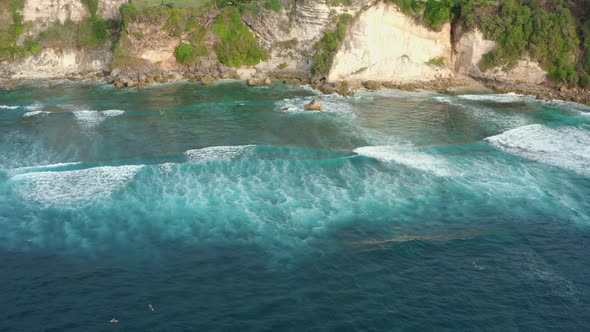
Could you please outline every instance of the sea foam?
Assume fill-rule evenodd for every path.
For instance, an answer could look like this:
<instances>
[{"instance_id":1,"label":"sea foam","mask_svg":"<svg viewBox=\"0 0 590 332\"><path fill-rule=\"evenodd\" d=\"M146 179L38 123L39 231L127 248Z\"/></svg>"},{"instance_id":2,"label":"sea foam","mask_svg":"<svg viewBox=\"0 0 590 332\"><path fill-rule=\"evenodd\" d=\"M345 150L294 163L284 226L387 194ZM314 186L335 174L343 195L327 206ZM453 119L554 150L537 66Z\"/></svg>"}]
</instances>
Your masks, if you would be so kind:
<instances>
[{"instance_id":1,"label":"sea foam","mask_svg":"<svg viewBox=\"0 0 590 332\"><path fill-rule=\"evenodd\" d=\"M140 165L128 165L115 167L107 166L79 170L65 171L60 171L35 172L20 174L15 176L10 180L14 183L16 191L22 198L40 203L49 205L58 204L84 202L106 197L115 191L124 187L137 173L143 167Z\"/></svg>"},{"instance_id":2,"label":"sea foam","mask_svg":"<svg viewBox=\"0 0 590 332\"><path fill-rule=\"evenodd\" d=\"M524 101L526 96L520 94L510 93L505 94L482 94L464 95L460 95L456 97L466 100L475 101L495 102L498 103L512 103Z\"/></svg>"},{"instance_id":3,"label":"sea foam","mask_svg":"<svg viewBox=\"0 0 590 332\"><path fill-rule=\"evenodd\" d=\"M391 145L385 146L370 146L357 148L353 151L359 155L376 159L382 162L399 164L434 174L438 176L447 176L451 174L449 167L445 161L432 155L419 151L412 147L408 147Z\"/></svg>"},{"instance_id":4,"label":"sea foam","mask_svg":"<svg viewBox=\"0 0 590 332\"><path fill-rule=\"evenodd\" d=\"M568 169L584 175L590 176L590 132L574 127L567 127L551 128L538 124L521 127L507 131L498 135L486 138L487 141L495 147L505 152L546 164Z\"/></svg>"},{"instance_id":5,"label":"sea foam","mask_svg":"<svg viewBox=\"0 0 590 332\"><path fill-rule=\"evenodd\" d=\"M121 115L125 113L124 111L120 110L108 110L104 111L86 110L81 110L79 111L74 111L73 113L76 119L80 126L87 128L91 128L97 126L109 117L113 117Z\"/></svg>"},{"instance_id":6,"label":"sea foam","mask_svg":"<svg viewBox=\"0 0 590 332\"><path fill-rule=\"evenodd\" d=\"M189 150L185 152L185 156L189 162L200 163L204 162L219 161L227 161L241 157L252 153L255 147L254 145L245 145L243 146L215 146L198 149Z\"/></svg>"}]
</instances>

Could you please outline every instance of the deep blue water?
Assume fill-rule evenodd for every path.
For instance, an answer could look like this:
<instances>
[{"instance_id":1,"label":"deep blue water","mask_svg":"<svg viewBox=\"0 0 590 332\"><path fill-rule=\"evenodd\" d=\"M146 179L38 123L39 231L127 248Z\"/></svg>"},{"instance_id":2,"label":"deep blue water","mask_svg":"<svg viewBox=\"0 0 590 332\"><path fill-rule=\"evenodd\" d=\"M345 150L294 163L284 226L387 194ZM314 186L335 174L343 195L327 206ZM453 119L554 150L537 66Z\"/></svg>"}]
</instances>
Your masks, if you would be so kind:
<instances>
[{"instance_id":1,"label":"deep blue water","mask_svg":"<svg viewBox=\"0 0 590 332\"><path fill-rule=\"evenodd\" d=\"M465 93L453 96L424 92L379 91L350 98L322 96L326 112L303 112L303 105L316 95L315 91L284 86L249 88L242 83L173 84L121 91L105 86L63 83L53 89L41 82L23 84L11 90L0 90L0 331L423 331L462 330L518 331L590 331L590 108L570 103L537 101L526 96Z\"/></svg>"}]
</instances>

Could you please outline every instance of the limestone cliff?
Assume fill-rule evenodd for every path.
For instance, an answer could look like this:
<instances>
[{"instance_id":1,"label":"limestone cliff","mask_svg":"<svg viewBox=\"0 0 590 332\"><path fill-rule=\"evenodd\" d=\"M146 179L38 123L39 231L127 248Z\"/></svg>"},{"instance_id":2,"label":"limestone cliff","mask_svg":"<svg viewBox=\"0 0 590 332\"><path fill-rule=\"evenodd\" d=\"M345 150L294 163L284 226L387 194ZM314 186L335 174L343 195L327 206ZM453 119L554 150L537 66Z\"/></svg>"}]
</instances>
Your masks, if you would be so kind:
<instances>
[{"instance_id":1,"label":"limestone cliff","mask_svg":"<svg viewBox=\"0 0 590 332\"><path fill-rule=\"evenodd\" d=\"M346 35L333 55L332 65L325 77L328 82L355 81L385 81L399 83L439 80L461 75L518 83L538 84L546 81L547 75L537 63L522 58L514 68L507 71L497 68L485 71L479 66L483 55L496 47L495 42L485 39L482 33L476 30L460 34L452 30L451 23L444 24L439 31L434 31L401 12L395 5L375 0L352 0L345 5L333 5L335 1L302 0L284 1L277 12L259 7L258 15L247 11L241 18L270 54L269 59L256 65L236 68L241 78L276 76L310 77L316 42L334 27L335 18L342 14L349 14L352 18L346 30ZM207 31L201 43L205 51L192 66L177 63L174 53L175 48L182 43L190 43L191 31L185 30L172 33L167 27L167 16L148 15L139 17L125 26L117 47L125 46L125 57L138 60L156 69L195 72L202 68L219 68L219 64L213 46L218 39L211 30L212 22L219 13L218 9L212 8L199 14L198 21ZM59 77L101 70L113 61L113 46L109 43L98 49L47 47L36 54L17 61L0 63L0 76L18 78L36 78ZM28 37L34 37L57 22L82 22L89 19L90 13L81 0L25 0L21 13L27 28L19 40L20 44ZM119 20L119 7L128 0L99 0L97 15L104 19ZM137 65L137 61L127 65Z\"/></svg>"},{"instance_id":2,"label":"limestone cliff","mask_svg":"<svg viewBox=\"0 0 590 332\"><path fill-rule=\"evenodd\" d=\"M435 32L415 23L413 19L400 12L395 5L379 3L360 14L349 28L349 32L340 49L334 59L333 66L328 75L330 81L352 80L365 81L370 80L403 82L420 81L428 81L452 76L452 71L448 66L452 59L451 30L450 24L445 24L440 32Z\"/></svg>"},{"instance_id":3,"label":"limestone cliff","mask_svg":"<svg viewBox=\"0 0 590 332\"><path fill-rule=\"evenodd\" d=\"M63 77L97 71L106 66L113 59L109 44L97 49L89 50L74 48L48 47L33 55L13 62L0 64L0 76L6 76L14 78L40 78ZM69 21L76 23L89 19L91 13L80 0L25 0L22 12L25 29L25 33L19 37L22 44L23 39L36 37L39 33L58 23L63 24ZM128 0L99 0L97 15L104 19L119 20L119 7Z\"/></svg>"}]
</instances>

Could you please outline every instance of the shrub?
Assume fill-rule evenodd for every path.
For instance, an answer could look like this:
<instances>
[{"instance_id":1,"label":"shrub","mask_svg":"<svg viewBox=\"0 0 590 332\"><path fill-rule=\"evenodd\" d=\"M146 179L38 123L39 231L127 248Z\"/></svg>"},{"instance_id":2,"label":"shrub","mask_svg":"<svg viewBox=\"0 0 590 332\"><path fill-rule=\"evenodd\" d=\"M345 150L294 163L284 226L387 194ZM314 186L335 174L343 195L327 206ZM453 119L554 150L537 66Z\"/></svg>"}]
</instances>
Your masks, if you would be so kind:
<instances>
[{"instance_id":1,"label":"shrub","mask_svg":"<svg viewBox=\"0 0 590 332\"><path fill-rule=\"evenodd\" d=\"M123 25L123 28L129 22L134 21L137 17L139 13L136 7L131 3L124 3L119 9L120 14Z\"/></svg>"},{"instance_id":2,"label":"shrub","mask_svg":"<svg viewBox=\"0 0 590 332\"><path fill-rule=\"evenodd\" d=\"M217 34L220 40L215 46L215 51L219 61L229 66L251 65L255 65L268 58L268 54L265 49L260 46L257 39L241 20L239 12L236 8L227 7L220 15L218 15L212 28L213 32Z\"/></svg>"},{"instance_id":3,"label":"shrub","mask_svg":"<svg viewBox=\"0 0 590 332\"><path fill-rule=\"evenodd\" d=\"M177 46L174 52L174 55L176 59L179 63L187 64L188 63L194 62L196 58L195 54L195 50L193 48L190 44L179 44L181 45Z\"/></svg>"},{"instance_id":4,"label":"shrub","mask_svg":"<svg viewBox=\"0 0 590 332\"><path fill-rule=\"evenodd\" d=\"M443 57L435 57L437 58L433 58L428 61L427 64L439 67L444 67L445 65L445 58Z\"/></svg>"}]
</instances>

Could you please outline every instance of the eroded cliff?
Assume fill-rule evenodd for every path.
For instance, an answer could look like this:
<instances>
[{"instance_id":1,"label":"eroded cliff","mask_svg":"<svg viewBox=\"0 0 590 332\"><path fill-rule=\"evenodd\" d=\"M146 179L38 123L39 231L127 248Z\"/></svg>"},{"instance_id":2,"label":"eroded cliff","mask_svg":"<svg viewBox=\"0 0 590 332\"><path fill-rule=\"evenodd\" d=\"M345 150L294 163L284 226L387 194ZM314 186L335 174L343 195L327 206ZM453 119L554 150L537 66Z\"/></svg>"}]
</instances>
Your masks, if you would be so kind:
<instances>
[{"instance_id":1,"label":"eroded cliff","mask_svg":"<svg viewBox=\"0 0 590 332\"><path fill-rule=\"evenodd\" d=\"M451 23L444 23L437 29L433 29L390 2L370 0L332 1L297 0L282 0L280 10L273 10L254 4L256 10L244 10L240 18L269 55L256 65L235 65L230 74L227 67L233 67L218 57L220 35L214 29L216 19L225 9L213 5L196 10L172 9L155 6L131 13L125 23L109 23L109 35L102 44L92 47L79 43L79 38L72 43L56 42L47 36L73 25L81 32L84 22L98 18L104 22L116 22L120 20L120 8L127 0L98 0L95 14L83 0L25 0L23 8L18 9L26 28L16 41L17 45L25 45L27 41L39 39L41 48L19 59L4 60L0 65L0 75L11 78L36 78L63 77L81 73L90 73L117 67L133 71L152 70L174 71L190 79L239 77L244 79L274 77L324 78L327 83L381 81L404 83L443 80L462 75L483 79L515 83L540 84L548 80L547 72L537 63L524 56L511 67L484 68L481 64L485 54L498 48L498 43L484 38L484 34L476 28L465 32L461 29L454 31ZM188 61L180 61L177 52L181 45L189 45L193 53ZM312 67L320 60L325 62L327 70L314 72ZM335 24L343 16L347 16L346 25ZM334 48L328 52L322 49L328 46Z\"/></svg>"}]
</instances>

